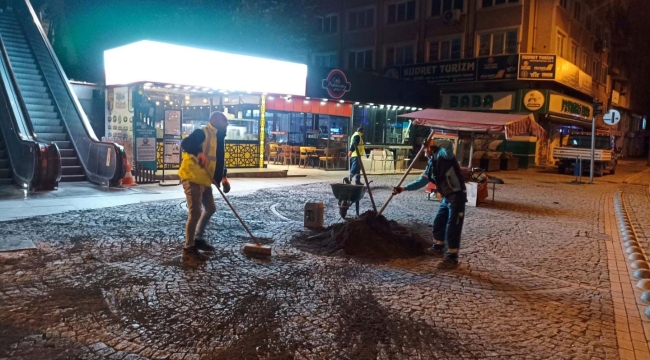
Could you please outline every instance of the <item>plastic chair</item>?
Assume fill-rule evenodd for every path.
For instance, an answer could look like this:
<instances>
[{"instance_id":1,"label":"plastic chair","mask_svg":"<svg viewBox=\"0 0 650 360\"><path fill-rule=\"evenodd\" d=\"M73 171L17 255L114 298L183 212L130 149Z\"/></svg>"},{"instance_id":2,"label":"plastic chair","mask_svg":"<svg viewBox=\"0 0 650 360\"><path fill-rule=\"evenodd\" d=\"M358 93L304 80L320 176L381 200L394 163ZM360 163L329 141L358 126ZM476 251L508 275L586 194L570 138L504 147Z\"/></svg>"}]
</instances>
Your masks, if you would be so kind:
<instances>
[{"instance_id":1,"label":"plastic chair","mask_svg":"<svg viewBox=\"0 0 650 360\"><path fill-rule=\"evenodd\" d=\"M383 151L385 155L384 162L384 168L382 169L386 170L386 166L389 162L390 163L394 166L392 166L392 171L395 172L395 158L393 152L387 149L384 149Z\"/></svg>"},{"instance_id":2,"label":"plastic chair","mask_svg":"<svg viewBox=\"0 0 650 360\"><path fill-rule=\"evenodd\" d=\"M271 158L273 158L274 162L274 164L276 164L278 159L278 149L279 145L275 143L270 143L269 145L269 149L268 153L267 162L269 162L270 164Z\"/></svg>"},{"instance_id":3,"label":"plastic chair","mask_svg":"<svg viewBox=\"0 0 650 360\"><path fill-rule=\"evenodd\" d=\"M300 160L300 153L301 147L299 146L292 146L291 151L291 164L294 165Z\"/></svg>"},{"instance_id":4,"label":"plastic chair","mask_svg":"<svg viewBox=\"0 0 650 360\"><path fill-rule=\"evenodd\" d=\"M338 149L329 148L325 148L327 149L324 149L324 156L319 156L319 168L321 167L321 163L325 161L325 168L327 171L328 167L328 162L333 162L337 153L338 153Z\"/></svg>"},{"instance_id":5,"label":"plastic chair","mask_svg":"<svg viewBox=\"0 0 650 360\"><path fill-rule=\"evenodd\" d=\"M292 147L288 145L282 145L281 148L281 156L283 163L283 164L288 165L291 161L291 151Z\"/></svg>"},{"instance_id":6,"label":"plastic chair","mask_svg":"<svg viewBox=\"0 0 650 360\"><path fill-rule=\"evenodd\" d=\"M375 162L381 162L379 163L385 162L385 154L383 150L381 149L372 149L371 152L370 156L371 162L370 170L371 172L374 167L376 171L377 170L375 164ZM382 171L384 167L382 164Z\"/></svg>"}]
</instances>

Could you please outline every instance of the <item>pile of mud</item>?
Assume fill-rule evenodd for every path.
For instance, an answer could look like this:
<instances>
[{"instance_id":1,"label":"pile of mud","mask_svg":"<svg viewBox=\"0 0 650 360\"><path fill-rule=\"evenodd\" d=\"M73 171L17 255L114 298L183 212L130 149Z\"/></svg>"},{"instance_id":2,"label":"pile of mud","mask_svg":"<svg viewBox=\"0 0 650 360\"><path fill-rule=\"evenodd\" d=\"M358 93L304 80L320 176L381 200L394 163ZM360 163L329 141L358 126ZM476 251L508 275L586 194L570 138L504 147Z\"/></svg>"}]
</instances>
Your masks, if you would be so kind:
<instances>
[{"instance_id":1,"label":"pile of mud","mask_svg":"<svg viewBox=\"0 0 650 360\"><path fill-rule=\"evenodd\" d=\"M323 230L316 235L304 233L293 238L292 244L301 250L321 255L347 255L367 259L385 259L408 258L423 255L426 248L431 245L423 238L394 221L389 221L383 216L376 217L374 211L367 211L357 218L347 222L336 224Z\"/></svg>"}]
</instances>

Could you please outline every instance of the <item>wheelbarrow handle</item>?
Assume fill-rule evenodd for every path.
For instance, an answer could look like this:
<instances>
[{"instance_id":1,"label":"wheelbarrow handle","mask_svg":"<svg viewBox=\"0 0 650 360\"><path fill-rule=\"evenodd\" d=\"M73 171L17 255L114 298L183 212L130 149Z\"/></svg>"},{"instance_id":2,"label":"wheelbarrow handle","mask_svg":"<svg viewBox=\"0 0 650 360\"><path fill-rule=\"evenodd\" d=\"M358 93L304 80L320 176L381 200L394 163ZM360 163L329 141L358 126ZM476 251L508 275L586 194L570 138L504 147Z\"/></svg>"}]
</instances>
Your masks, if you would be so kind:
<instances>
[{"instance_id":1,"label":"wheelbarrow handle","mask_svg":"<svg viewBox=\"0 0 650 360\"><path fill-rule=\"evenodd\" d=\"M417 154L414 158L407 170L400 180L396 187L400 187L403 183L415 164L415 160L419 158L422 153L430 140L434 137L434 130L432 129L429 135ZM377 214L379 217L383 212L392 199L394 195L392 193L388 199Z\"/></svg>"}]
</instances>

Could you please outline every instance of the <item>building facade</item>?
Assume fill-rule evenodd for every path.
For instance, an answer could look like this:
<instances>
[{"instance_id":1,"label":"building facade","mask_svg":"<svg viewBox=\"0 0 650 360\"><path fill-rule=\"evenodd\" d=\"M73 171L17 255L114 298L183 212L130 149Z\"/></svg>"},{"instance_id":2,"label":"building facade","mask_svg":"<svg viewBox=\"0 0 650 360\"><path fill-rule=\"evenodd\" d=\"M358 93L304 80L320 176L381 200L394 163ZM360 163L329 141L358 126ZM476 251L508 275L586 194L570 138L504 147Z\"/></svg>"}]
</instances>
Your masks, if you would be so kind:
<instances>
[{"instance_id":1,"label":"building facade","mask_svg":"<svg viewBox=\"0 0 650 360\"><path fill-rule=\"evenodd\" d=\"M626 52L631 51L624 28L616 21L627 12L627 1L597 0L331 0L322 3L322 15L315 20L320 35L312 47L309 60L312 64L325 67L372 72L386 76L433 83L439 86L442 96L441 107L452 109L509 112L532 112L550 136L546 143L536 143L538 163L553 163L552 148L561 145L570 130L591 130L594 98L604 103L604 109L615 108L621 113L621 121L613 125L597 119L597 128L610 130L617 138L617 147L623 148L623 154L636 155L640 141L629 133L642 134L645 126L644 115L633 113L633 88L627 75Z\"/></svg>"}]
</instances>

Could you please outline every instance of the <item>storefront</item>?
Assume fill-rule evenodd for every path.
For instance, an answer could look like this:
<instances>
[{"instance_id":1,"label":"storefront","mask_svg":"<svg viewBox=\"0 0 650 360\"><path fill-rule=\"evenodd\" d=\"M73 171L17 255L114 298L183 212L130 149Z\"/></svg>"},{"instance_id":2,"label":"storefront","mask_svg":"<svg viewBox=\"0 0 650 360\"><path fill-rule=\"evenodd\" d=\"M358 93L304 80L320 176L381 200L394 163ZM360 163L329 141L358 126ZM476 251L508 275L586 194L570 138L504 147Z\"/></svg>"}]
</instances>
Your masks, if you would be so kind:
<instances>
[{"instance_id":1,"label":"storefront","mask_svg":"<svg viewBox=\"0 0 650 360\"><path fill-rule=\"evenodd\" d=\"M312 162L312 166L327 169L346 169L348 165L347 153L350 136L360 127L364 128L364 141L368 152L374 149L391 151L396 159L398 150L410 150L411 146L408 142L408 134L409 122L398 118L397 115L422 108L435 106L438 99L437 87L424 83L417 83L387 78L367 73L309 66L307 79L305 96L268 96L266 100L266 130L269 142L267 147L270 163L302 165L300 149L308 146L314 159L332 157L331 165Z\"/></svg>"},{"instance_id":2,"label":"storefront","mask_svg":"<svg viewBox=\"0 0 650 360\"><path fill-rule=\"evenodd\" d=\"M149 41L142 41L105 51L106 95L106 139L125 144L131 162L137 170L141 168L151 172L164 168L176 168L180 162L180 140L195 130L207 125L210 113L214 111L225 112L229 119L226 141L226 164L230 168L251 167L263 167L266 121L265 107L267 99L295 96L305 96L307 65L225 53Z\"/></svg>"}]
</instances>

